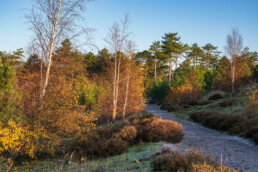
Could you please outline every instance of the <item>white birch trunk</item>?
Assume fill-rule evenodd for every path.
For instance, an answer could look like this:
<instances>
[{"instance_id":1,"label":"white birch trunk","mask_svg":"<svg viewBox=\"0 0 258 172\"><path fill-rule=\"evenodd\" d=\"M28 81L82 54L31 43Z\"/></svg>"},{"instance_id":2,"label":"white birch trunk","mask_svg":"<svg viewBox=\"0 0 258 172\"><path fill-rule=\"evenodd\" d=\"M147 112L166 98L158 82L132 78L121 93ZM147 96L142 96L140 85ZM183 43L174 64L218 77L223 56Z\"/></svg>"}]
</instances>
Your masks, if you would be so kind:
<instances>
[{"instance_id":1,"label":"white birch trunk","mask_svg":"<svg viewBox=\"0 0 258 172\"><path fill-rule=\"evenodd\" d=\"M129 63L127 75L126 91L125 96L125 100L123 110L123 118L125 118L127 104L128 98L129 87L130 79L130 73L131 61L129 58Z\"/></svg>"},{"instance_id":2,"label":"white birch trunk","mask_svg":"<svg viewBox=\"0 0 258 172\"><path fill-rule=\"evenodd\" d=\"M46 74L45 83L44 83L40 97L40 101L42 101L44 97L46 92L46 88L48 84L49 77L50 71L52 61L53 45L54 47L55 36L57 28L59 18L61 7L62 0L59 0L59 6L57 16L55 21L54 30L52 34L51 35L51 41L49 54L48 65Z\"/></svg>"}]
</instances>

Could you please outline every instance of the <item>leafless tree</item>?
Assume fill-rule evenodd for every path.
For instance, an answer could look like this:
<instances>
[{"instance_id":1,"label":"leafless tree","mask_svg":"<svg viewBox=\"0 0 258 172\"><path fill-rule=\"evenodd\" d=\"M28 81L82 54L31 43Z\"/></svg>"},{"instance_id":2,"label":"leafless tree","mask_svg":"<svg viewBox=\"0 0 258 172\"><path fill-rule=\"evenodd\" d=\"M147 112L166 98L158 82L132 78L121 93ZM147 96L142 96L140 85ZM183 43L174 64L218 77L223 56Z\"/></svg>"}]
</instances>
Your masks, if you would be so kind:
<instances>
[{"instance_id":1,"label":"leafless tree","mask_svg":"<svg viewBox=\"0 0 258 172\"><path fill-rule=\"evenodd\" d=\"M235 58L240 55L241 50L243 45L243 42L242 37L238 30L239 29L232 29L231 33L227 35L226 48L225 46L226 51L230 57L231 59L231 82L232 92L232 96L234 96L235 91L234 87L235 79Z\"/></svg>"},{"instance_id":2,"label":"leafless tree","mask_svg":"<svg viewBox=\"0 0 258 172\"><path fill-rule=\"evenodd\" d=\"M90 34L91 29L80 26L76 23L84 21L80 14L85 9L86 1L90 0L35 0L32 9L24 16L27 20L34 35L32 41L34 47L38 47L41 57L41 67L42 63L46 63L47 68L45 74L44 80L41 71L42 82L40 96L40 103L45 95L49 80L50 71L52 63L52 57L53 53L62 40L67 38L71 41L78 38L79 36L86 35L87 40L88 42L90 38Z\"/></svg>"},{"instance_id":3,"label":"leafless tree","mask_svg":"<svg viewBox=\"0 0 258 172\"><path fill-rule=\"evenodd\" d=\"M115 22L112 28L111 28L107 38L106 41L110 46L112 53L113 51L113 56L115 64L114 65L113 84L113 116L112 114L113 119L116 119L117 113L117 107L119 91L120 73L120 69L121 63L122 53L124 50L124 43L126 42L129 35L128 31L127 30L129 22L129 16L130 15L126 14L124 19L122 22L122 31L120 28L119 24Z\"/></svg>"}]
</instances>

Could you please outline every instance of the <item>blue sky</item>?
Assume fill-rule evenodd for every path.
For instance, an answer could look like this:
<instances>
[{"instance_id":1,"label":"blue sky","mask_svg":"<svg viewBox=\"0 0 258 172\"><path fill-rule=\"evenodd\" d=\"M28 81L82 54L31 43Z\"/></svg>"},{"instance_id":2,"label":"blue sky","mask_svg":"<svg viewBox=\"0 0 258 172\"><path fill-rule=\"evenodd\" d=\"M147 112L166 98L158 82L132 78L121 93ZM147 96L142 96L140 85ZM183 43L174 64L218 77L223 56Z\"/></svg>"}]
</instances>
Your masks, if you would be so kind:
<instances>
[{"instance_id":1,"label":"blue sky","mask_svg":"<svg viewBox=\"0 0 258 172\"><path fill-rule=\"evenodd\" d=\"M258 0L168 0L95 0L95 2L90 2L85 13L83 14L89 27L95 28L94 36L96 45L101 49L106 46L104 39L108 32L114 21L120 21L126 13L130 14L131 25L129 29L133 34L133 40L136 42L138 50L148 49L151 43L154 41L160 40L164 33L171 32L178 32L181 37L182 42L190 44L196 42L201 46L209 42L219 47L219 50L223 51L225 46L226 36L233 27L238 28L243 37L244 42L244 46L248 46L253 51L258 51ZM0 30L0 51L11 51L20 48L25 48L29 39L31 34L23 17L24 9L31 8L31 0L0 0L0 19L1 23Z\"/></svg>"}]
</instances>

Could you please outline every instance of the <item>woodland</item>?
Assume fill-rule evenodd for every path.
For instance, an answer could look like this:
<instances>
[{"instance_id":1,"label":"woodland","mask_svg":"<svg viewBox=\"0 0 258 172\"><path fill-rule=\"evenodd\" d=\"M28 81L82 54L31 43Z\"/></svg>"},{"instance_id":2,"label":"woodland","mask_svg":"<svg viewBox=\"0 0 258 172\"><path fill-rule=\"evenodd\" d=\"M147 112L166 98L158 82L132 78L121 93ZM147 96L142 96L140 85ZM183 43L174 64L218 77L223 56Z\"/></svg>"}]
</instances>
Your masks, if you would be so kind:
<instances>
[{"instance_id":1,"label":"woodland","mask_svg":"<svg viewBox=\"0 0 258 172\"><path fill-rule=\"evenodd\" d=\"M258 144L258 91L257 87L258 71L258 52L250 51L248 47L243 47L243 39L239 30L235 28L229 31L225 44L225 52L228 56L223 56L216 46L209 43L203 45L182 43L180 33L165 33L160 39L155 41L145 51L137 51L135 43L131 38L129 27L130 19L129 15L125 15L121 22L116 22L111 27L105 40L109 48L100 49L97 53L85 52L80 49L79 38L84 36L86 41L81 43L94 47L91 41L91 29L77 26L77 21L85 8L86 0L36 0L34 6L24 15L33 34L32 38L28 45L29 55L23 48L12 52L0 51L0 171L74 171L83 169L87 171L124 171L120 169L110 169L101 165L96 165L97 161L109 161L105 158L112 158L128 152L133 152L132 164L125 167L130 171L143 171L138 165L152 171L223 171L234 170L225 166L221 166L211 157L207 157L200 151L190 151L184 154L163 148L159 154L155 154L155 149L160 149L158 142L179 143L184 139L183 126L177 122L164 120L144 111L147 104L156 104L174 115L210 128L246 138ZM143 151L151 149L149 158L140 161L138 157L138 145ZM40 164L45 161L56 162L54 167L50 165L40 168Z\"/></svg>"}]
</instances>

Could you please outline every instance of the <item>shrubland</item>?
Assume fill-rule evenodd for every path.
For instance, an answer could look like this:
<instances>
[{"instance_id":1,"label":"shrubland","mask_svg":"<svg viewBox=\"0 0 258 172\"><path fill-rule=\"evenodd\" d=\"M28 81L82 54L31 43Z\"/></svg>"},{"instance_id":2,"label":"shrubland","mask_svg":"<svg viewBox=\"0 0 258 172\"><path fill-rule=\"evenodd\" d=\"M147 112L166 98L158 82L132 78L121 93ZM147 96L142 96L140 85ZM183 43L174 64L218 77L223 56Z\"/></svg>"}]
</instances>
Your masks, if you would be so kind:
<instances>
[{"instance_id":1,"label":"shrubland","mask_svg":"<svg viewBox=\"0 0 258 172\"><path fill-rule=\"evenodd\" d=\"M78 160L87 158L94 160L125 153L131 146L145 142L154 142L165 141L171 143L179 143L183 138L183 126L175 122L163 120L143 112L147 97L149 97L151 102L157 103L169 111L175 111L180 116L200 123L211 128L250 138L258 143L257 126L257 68L257 52L251 52L248 48L242 49L241 39L231 39L240 41L237 53L221 57L217 48L209 43L201 47L196 43L189 45L181 42L181 37L176 33L165 33L161 41L155 41L149 50L136 53L134 43L129 40L128 25L128 14L122 24L122 28L116 22L111 29L107 39L110 49L102 49L96 54L91 52L83 53L73 43L72 38L77 37L80 33L73 35L77 31L75 18L80 17L80 13L84 8L84 0L64 2L56 1L36 1L37 8L33 8L30 15L26 16L36 37L32 43L28 58L24 58L24 53L22 49L12 52L0 52L0 160L6 167L7 171L24 163L51 157L63 156L69 154L74 155ZM213 165L198 153L190 152L186 155L170 152L163 153L152 162L154 169L162 170L165 163L165 170L193 169L199 171L207 169L218 170L217 166ZM43 26L56 28L45 31ZM83 27L81 32L88 34L87 29ZM248 90L244 87L253 81ZM59 13L63 17L59 23ZM221 90L214 94L213 90ZM240 94L242 88L242 93L247 95Z\"/></svg>"},{"instance_id":2,"label":"shrubland","mask_svg":"<svg viewBox=\"0 0 258 172\"><path fill-rule=\"evenodd\" d=\"M100 51L98 56L94 55L93 59L89 60L89 54L84 54L73 48L70 41L67 38L54 53L48 85L43 100L41 97L43 79L46 69L46 61L40 58L38 54L33 54L25 61L22 60L23 54L22 49L12 53L1 52L0 61L1 62L0 69L0 110L0 124L1 129L0 136L0 153L1 159L9 165L9 171L13 166L20 165L23 161L29 161L64 153L69 150L71 144L84 142L90 143L91 139L99 137L96 127L102 124L109 123L123 117L122 111L126 117L143 111L145 99L144 94L144 89L142 83L142 73L139 67L132 59L130 61L124 54L121 58L121 68L120 72L121 78L126 77L128 72L126 69L127 64L131 63L131 72L130 76L133 81L129 84L127 97L126 108L124 106L126 83L122 78L119 84L119 91L117 111L117 119L112 119L112 73L109 69L114 65L113 56L106 50ZM106 154L111 155L108 151L117 152L120 145L128 148L127 143L124 139L127 132L132 132L130 126L126 126L121 132L121 136L114 136L105 140L106 146L114 149L109 149L105 148ZM120 153L124 152L125 148L121 148ZM97 61L97 63L90 63L93 61ZM106 155L102 150L101 154Z\"/></svg>"},{"instance_id":3,"label":"shrubland","mask_svg":"<svg viewBox=\"0 0 258 172\"><path fill-rule=\"evenodd\" d=\"M212 156L208 155L209 156L205 156L201 151L197 150L196 151L190 150L184 154L179 152L174 152L167 148L163 148L161 153L153 158L151 161L151 167L152 165L154 171L158 171L185 172L192 171L196 172L203 171L215 171L213 172L221 171L225 172L232 171L236 171L238 170L231 169L223 165L218 165L217 161L213 160Z\"/></svg>"}]
</instances>

